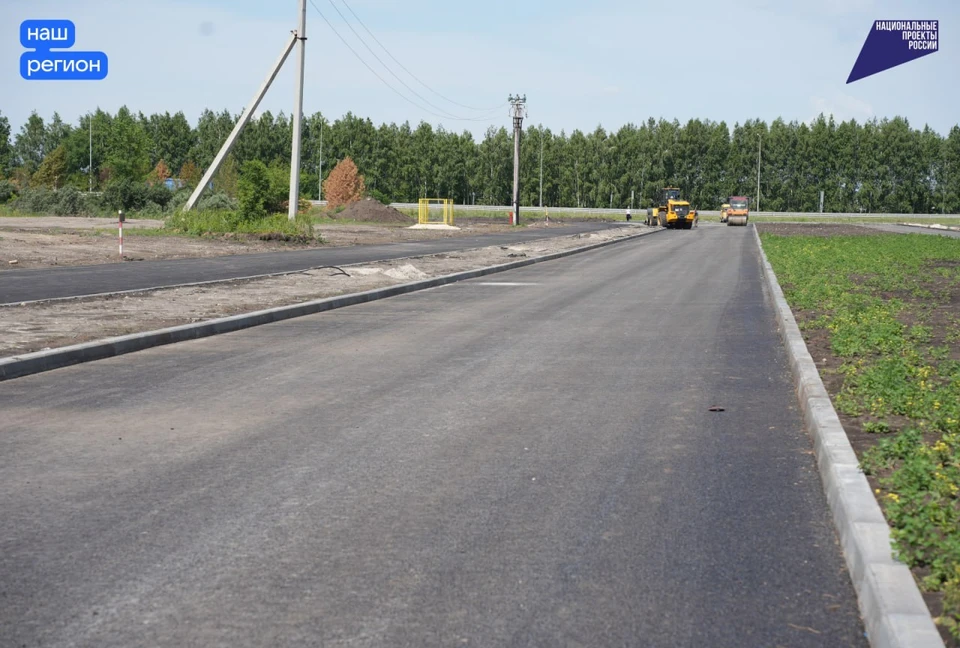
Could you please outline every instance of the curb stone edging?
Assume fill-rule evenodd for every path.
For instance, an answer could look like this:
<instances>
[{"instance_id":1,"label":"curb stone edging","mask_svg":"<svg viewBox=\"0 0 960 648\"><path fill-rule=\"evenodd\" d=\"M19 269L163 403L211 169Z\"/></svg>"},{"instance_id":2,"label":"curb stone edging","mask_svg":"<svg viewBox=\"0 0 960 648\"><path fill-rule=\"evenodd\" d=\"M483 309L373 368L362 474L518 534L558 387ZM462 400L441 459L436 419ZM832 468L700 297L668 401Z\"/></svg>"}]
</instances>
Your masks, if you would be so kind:
<instances>
[{"instance_id":1,"label":"curb stone edging","mask_svg":"<svg viewBox=\"0 0 960 648\"><path fill-rule=\"evenodd\" d=\"M654 229L627 236L537 257L362 292L330 297L292 305L283 306L151 331L137 333L5 358L0 358L0 382L68 366L103 359L169 344L237 331L247 328L327 311L435 287L557 259L654 234L663 229Z\"/></svg>"},{"instance_id":2,"label":"curb stone edging","mask_svg":"<svg viewBox=\"0 0 960 648\"><path fill-rule=\"evenodd\" d=\"M774 303L780 333L788 353L789 362L806 428L813 439L818 469L854 587L870 645L874 648L943 648L944 644L910 570L893 557L890 530L834 408L762 246L755 226L753 230L760 255L761 265L770 297Z\"/></svg>"}]
</instances>

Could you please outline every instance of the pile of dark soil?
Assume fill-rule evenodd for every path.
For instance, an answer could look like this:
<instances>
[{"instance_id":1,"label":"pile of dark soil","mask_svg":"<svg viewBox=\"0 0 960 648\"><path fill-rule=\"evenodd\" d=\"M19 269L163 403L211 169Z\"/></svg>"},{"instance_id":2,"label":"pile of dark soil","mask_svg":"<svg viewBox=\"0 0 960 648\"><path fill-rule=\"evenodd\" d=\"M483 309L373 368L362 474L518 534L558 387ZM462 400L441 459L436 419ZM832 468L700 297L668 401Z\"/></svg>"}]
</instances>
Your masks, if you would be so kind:
<instances>
[{"instance_id":1,"label":"pile of dark soil","mask_svg":"<svg viewBox=\"0 0 960 648\"><path fill-rule=\"evenodd\" d=\"M404 224L409 225L415 223L415 219L377 201L369 198L355 202L339 213L329 215L336 220L369 223L394 224Z\"/></svg>"}]
</instances>

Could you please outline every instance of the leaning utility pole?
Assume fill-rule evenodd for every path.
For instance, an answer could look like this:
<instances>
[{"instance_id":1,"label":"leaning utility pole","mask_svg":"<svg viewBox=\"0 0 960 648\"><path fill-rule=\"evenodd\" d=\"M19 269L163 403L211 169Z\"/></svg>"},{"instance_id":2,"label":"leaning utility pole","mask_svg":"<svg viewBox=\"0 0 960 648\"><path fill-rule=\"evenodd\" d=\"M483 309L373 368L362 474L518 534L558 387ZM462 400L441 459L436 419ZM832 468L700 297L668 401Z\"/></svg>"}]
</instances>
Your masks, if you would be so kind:
<instances>
[{"instance_id":1,"label":"leaning utility pole","mask_svg":"<svg viewBox=\"0 0 960 648\"><path fill-rule=\"evenodd\" d=\"M299 205L299 184L301 153L302 114L303 106L304 67L305 59L305 46L306 0L300 0L300 19L297 37L299 44L296 79L295 106L293 126L288 217L290 221L295 220Z\"/></svg>"},{"instance_id":2,"label":"leaning utility pole","mask_svg":"<svg viewBox=\"0 0 960 648\"><path fill-rule=\"evenodd\" d=\"M520 159L520 141L522 129L522 122L525 115L525 109L526 97L514 96L510 95L507 100L512 104L512 112L514 131L514 171L513 194L513 211L511 225L519 225L520 221L519 217L520 201L519 173Z\"/></svg>"},{"instance_id":3,"label":"leaning utility pole","mask_svg":"<svg viewBox=\"0 0 960 648\"><path fill-rule=\"evenodd\" d=\"M193 208L202 193L219 169L223 161L233 148L240 134L251 118L294 47L299 43L300 53L297 75L296 104L294 115L294 134L293 138L289 214L290 220L295 217L299 199L299 179L300 143L304 70L305 27L306 13L306 0L299 0L300 10L300 19L299 30L293 31L279 58L245 110L240 116L233 129L184 206L182 211L188 211Z\"/></svg>"}]
</instances>

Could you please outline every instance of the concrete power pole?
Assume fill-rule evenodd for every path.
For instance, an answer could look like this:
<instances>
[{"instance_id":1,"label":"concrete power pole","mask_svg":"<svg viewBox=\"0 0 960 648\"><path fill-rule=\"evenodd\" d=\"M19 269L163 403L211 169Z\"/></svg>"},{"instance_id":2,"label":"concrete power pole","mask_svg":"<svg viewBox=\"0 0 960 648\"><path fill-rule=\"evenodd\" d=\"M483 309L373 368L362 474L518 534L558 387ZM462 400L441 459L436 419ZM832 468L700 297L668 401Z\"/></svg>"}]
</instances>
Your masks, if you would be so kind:
<instances>
[{"instance_id":1,"label":"concrete power pole","mask_svg":"<svg viewBox=\"0 0 960 648\"><path fill-rule=\"evenodd\" d=\"M89 160L88 165L88 193L92 192L92 122L94 116L90 115L88 120L89 124Z\"/></svg>"},{"instance_id":2,"label":"concrete power pole","mask_svg":"<svg viewBox=\"0 0 960 648\"><path fill-rule=\"evenodd\" d=\"M234 127L183 208L183 211L189 211L194 207L200 196L219 169L223 161L233 148L240 134L250 120L261 101L294 47L299 43L300 53L297 75L296 105L294 113L294 133L292 147L292 154L289 218L294 219L298 206L299 188L300 139L301 129L304 70L305 27L306 15L306 0L299 0L300 10L300 22L298 31L293 31L277 61L249 104L239 118Z\"/></svg>"},{"instance_id":3,"label":"concrete power pole","mask_svg":"<svg viewBox=\"0 0 960 648\"><path fill-rule=\"evenodd\" d=\"M525 113L525 109L526 97L514 96L510 95L507 100L512 104L512 112L514 131L514 166L513 199L512 203L513 207L512 225L519 225L520 221L519 215L520 203L519 169L520 165L520 141L522 129L522 124Z\"/></svg>"},{"instance_id":4,"label":"concrete power pole","mask_svg":"<svg viewBox=\"0 0 960 648\"><path fill-rule=\"evenodd\" d=\"M762 142L762 135L758 135L758 152L757 175L757 190L756 199L757 207L756 209L758 213L760 210L760 183Z\"/></svg>"},{"instance_id":5,"label":"concrete power pole","mask_svg":"<svg viewBox=\"0 0 960 648\"><path fill-rule=\"evenodd\" d=\"M319 149L318 190L318 201L322 201L322 177L323 157L322 153L323 145L323 118L321 114L320 123L320 136Z\"/></svg>"},{"instance_id":6,"label":"concrete power pole","mask_svg":"<svg viewBox=\"0 0 960 648\"><path fill-rule=\"evenodd\" d=\"M300 0L300 18L297 36L299 45L298 50L294 115L293 126L293 139L292 144L288 219L292 221L296 218L299 204L299 184L301 153L301 144L305 51L306 37L305 33L306 13L306 0Z\"/></svg>"},{"instance_id":7,"label":"concrete power pole","mask_svg":"<svg viewBox=\"0 0 960 648\"><path fill-rule=\"evenodd\" d=\"M543 209L543 129L541 124L540 129L540 178L539 205L540 209Z\"/></svg>"}]
</instances>

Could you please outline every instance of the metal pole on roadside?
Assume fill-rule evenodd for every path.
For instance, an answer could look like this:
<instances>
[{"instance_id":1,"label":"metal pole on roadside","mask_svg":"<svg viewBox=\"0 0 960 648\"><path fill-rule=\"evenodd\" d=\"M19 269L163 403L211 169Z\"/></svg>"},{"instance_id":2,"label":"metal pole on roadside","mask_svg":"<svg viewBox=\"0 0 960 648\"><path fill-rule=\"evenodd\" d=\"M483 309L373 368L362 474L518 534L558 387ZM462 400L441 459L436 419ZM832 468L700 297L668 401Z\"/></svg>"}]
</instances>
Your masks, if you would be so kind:
<instances>
[{"instance_id":1,"label":"metal pole on roadside","mask_svg":"<svg viewBox=\"0 0 960 648\"><path fill-rule=\"evenodd\" d=\"M526 99L525 94L523 97L510 95L508 99L512 106L512 112L514 131L514 155L513 194L512 203L513 209L511 225L518 226L520 223L519 213L520 209L520 185L519 180L520 158L520 144L522 132L522 122L525 115L525 107Z\"/></svg>"},{"instance_id":2,"label":"metal pole on roadside","mask_svg":"<svg viewBox=\"0 0 960 648\"><path fill-rule=\"evenodd\" d=\"M758 137L758 152L757 175L757 196L756 194L757 211L759 214L760 210L760 185L762 142L762 133Z\"/></svg>"},{"instance_id":3,"label":"metal pole on roadside","mask_svg":"<svg viewBox=\"0 0 960 648\"><path fill-rule=\"evenodd\" d=\"M322 201L322 174L323 158L322 154L323 142L323 118L321 113L320 124L320 137L319 150L318 193L318 201Z\"/></svg>"},{"instance_id":4,"label":"metal pole on roadside","mask_svg":"<svg viewBox=\"0 0 960 648\"><path fill-rule=\"evenodd\" d=\"M540 177L539 206L542 210L543 206L543 128L541 124L540 129Z\"/></svg>"},{"instance_id":5,"label":"metal pole on roadside","mask_svg":"<svg viewBox=\"0 0 960 648\"><path fill-rule=\"evenodd\" d=\"M293 133L291 156L291 164L288 213L288 219L291 221L295 220L299 205L299 181L301 157L301 143L305 55L305 48L306 0L300 0L300 17L297 38L299 43L297 61L295 100L292 129Z\"/></svg>"},{"instance_id":6,"label":"metal pole on roadside","mask_svg":"<svg viewBox=\"0 0 960 648\"><path fill-rule=\"evenodd\" d=\"M88 193L92 193L92 124L92 120L93 118L91 114L88 118L89 126L89 163L88 170Z\"/></svg>"},{"instance_id":7,"label":"metal pole on roadside","mask_svg":"<svg viewBox=\"0 0 960 648\"><path fill-rule=\"evenodd\" d=\"M123 225L125 218L122 210L118 210L118 222L119 244L119 255L122 261L123 255Z\"/></svg>"}]
</instances>

